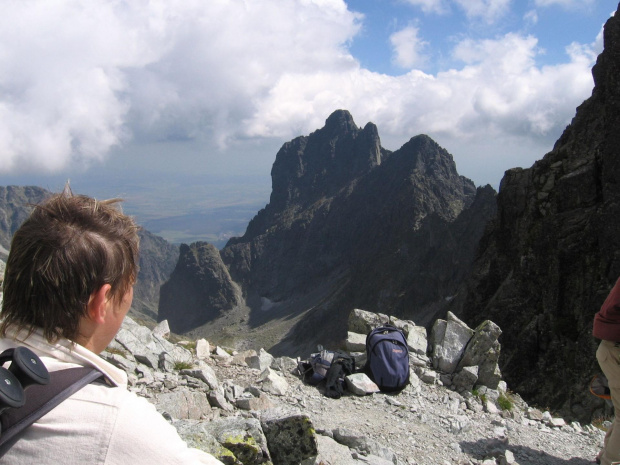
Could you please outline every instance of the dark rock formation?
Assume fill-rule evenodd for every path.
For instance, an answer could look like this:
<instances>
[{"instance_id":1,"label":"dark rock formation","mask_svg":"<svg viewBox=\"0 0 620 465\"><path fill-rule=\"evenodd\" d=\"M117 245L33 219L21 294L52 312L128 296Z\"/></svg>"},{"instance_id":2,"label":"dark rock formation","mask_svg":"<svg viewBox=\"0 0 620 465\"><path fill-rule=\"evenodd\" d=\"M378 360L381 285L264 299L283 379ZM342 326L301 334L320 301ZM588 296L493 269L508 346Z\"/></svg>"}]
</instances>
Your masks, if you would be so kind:
<instances>
[{"instance_id":1,"label":"dark rock formation","mask_svg":"<svg viewBox=\"0 0 620 465\"><path fill-rule=\"evenodd\" d=\"M470 267L478 241L486 223L495 213L495 191L489 186L477 190L471 181L459 175L451 155L426 135L415 136L399 150L391 152L381 148L376 126L371 123L358 129L348 111L338 110L331 115L323 128L285 144L278 153L272 169L273 190L269 204L251 221L243 237L232 239L220 253L232 279L241 286L250 317L250 328L266 327L273 321L287 321L278 331L293 329L275 346L261 342L276 353L305 353L318 342L333 345L346 338L346 321L349 312L356 307L393 314L430 325L435 315L455 292ZM213 271L201 265L162 288L162 302L178 305L176 296L187 294L186 310L167 309L159 315L160 320L167 318L172 328L190 328L198 322L215 318L227 306L219 303L213 306L209 293L183 282L194 280L193 275L210 275ZM217 287L210 292L223 296L232 294ZM195 310L201 313L192 323L188 322ZM224 282L229 287L224 271L218 268L217 275L225 277ZM219 267L216 258L209 260Z\"/></svg>"},{"instance_id":2,"label":"dark rock formation","mask_svg":"<svg viewBox=\"0 0 620 465\"><path fill-rule=\"evenodd\" d=\"M147 317L150 322L156 322L159 303L160 286L169 278L179 258L179 247L169 243L164 239L142 228L139 232L140 240L140 269L137 282L134 288L134 298L132 306L132 315L136 318Z\"/></svg>"},{"instance_id":3,"label":"dark rock formation","mask_svg":"<svg viewBox=\"0 0 620 465\"><path fill-rule=\"evenodd\" d=\"M39 187L29 186L0 186L0 246L8 251L14 233L29 215L31 211L31 205L38 203L51 194L48 191ZM0 258L6 261L6 253L0 250Z\"/></svg>"},{"instance_id":4,"label":"dark rock formation","mask_svg":"<svg viewBox=\"0 0 620 465\"><path fill-rule=\"evenodd\" d=\"M240 300L239 291L236 285L231 279L229 274L221 259L219 252L213 245L203 242L199 242L188 246L184 244L180 246L180 254L178 262L168 282L161 286L159 308L159 318L169 320L171 330L180 333L188 331L201 325L219 316L222 311L227 310L239 304Z\"/></svg>"},{"instance_id":5,"label":"dark rock formation","mask_svg":"<svg viewBox=\"0 0 620 465\"><path fill-rule=\"evenodd\" d=\"M595 85L592 96L579 107L575 117L551 151L529 169L515 169L507 171L501 183L498 199L498 215L481 241L481 251L476 262L461 315L467 322L474 325L487 318L494 321L503 329L501 369L509 386L530 401L564 411L574 417L588 420L595 398L587 394L587 385L591 374L599 370L595 357L597 341L591 336L593 318L620 273L620 126L620 13L606 23L604 34L605 48L593 69Z\"/></svg>"}]
</instances>

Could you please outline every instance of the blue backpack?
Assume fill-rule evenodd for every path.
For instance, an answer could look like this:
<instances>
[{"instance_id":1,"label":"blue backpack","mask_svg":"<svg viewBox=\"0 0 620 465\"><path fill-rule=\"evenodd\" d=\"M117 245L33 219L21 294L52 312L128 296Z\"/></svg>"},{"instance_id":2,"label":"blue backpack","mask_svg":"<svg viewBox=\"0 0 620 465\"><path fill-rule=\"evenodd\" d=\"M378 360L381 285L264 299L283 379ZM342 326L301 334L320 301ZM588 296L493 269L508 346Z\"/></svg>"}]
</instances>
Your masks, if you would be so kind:
<instances>
[{"instance_id":1,"label":"blue backpack","mask_svg":"<svg viewBox=\"0 0 620 465\"><path fill-rule=\"evenodd\" d=\"M377 384L381 391L387 392L400 391L409 383L409 353L405 337L403 331L393 326L384 326L373 329L367 336L366 341L366 347L367 359L366 370L371 379Z\"/></svg>"}]
</instances>

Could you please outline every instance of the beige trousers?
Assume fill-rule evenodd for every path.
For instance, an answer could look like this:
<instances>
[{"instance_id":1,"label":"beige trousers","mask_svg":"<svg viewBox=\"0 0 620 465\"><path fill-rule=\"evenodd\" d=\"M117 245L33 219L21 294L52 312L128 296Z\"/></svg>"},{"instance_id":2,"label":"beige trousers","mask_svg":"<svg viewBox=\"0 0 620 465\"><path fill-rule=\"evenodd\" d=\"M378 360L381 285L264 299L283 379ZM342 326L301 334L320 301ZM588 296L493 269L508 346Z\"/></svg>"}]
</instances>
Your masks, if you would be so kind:
<instances>
[{"instance_id":1,"label":"beige trousers","mask_svg":"<svg viewBox=\"0 0 620 465\"><path fill-rule=\"evenodd\" d=\"M599 455L602 465L611 465L620 462L620 343L616 343L609 341L602 341L600 344L596 354L597 359L602 370L608 380L611 393L611 397L614 408L614 420L605 437L603 449Z\"/></svg>"}]
</instances>

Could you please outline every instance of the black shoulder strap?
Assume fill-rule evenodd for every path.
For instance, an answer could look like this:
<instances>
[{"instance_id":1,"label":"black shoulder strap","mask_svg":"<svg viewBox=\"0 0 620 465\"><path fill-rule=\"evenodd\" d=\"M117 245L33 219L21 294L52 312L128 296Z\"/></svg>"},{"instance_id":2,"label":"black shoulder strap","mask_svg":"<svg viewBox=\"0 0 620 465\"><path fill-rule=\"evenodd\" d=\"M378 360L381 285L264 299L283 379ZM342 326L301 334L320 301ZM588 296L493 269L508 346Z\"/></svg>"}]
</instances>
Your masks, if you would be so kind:
<instances>
[{"instance_id":1,"label":"black shoulder strap","mask_svg":"<svg viewBox=\"0 0 620 465\"><path fill-rule=\"evenodd\" d=\"M20 408L6 410L0 417L1 430L0 443L0 458L8 451L19 438L25 429L83 387L104 376L101 372L91 367L78 367L50 372L50 382L46 385L31 385L26 392L26 404Z\"/></svg>"}]
</instances>

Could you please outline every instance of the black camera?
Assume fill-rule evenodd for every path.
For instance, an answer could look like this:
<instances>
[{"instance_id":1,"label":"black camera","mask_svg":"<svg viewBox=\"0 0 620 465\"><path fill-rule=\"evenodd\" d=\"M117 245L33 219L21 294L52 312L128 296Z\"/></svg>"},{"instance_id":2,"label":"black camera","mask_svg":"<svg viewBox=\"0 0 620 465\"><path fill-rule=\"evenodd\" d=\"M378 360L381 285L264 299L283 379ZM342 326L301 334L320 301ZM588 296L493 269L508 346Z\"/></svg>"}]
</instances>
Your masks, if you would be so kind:
<instances>
[{"instance_id":1,"label":"black camera","mask_svg":"<svg viewBox=\"0 0 620 465\"><path fill-rule=\"evenodd\" d=\"M31 385L36 384L45 385L49 383L50 377L48 370L38 356L28 348L21 346L14 348L8 349L0 354L0 415L8 408L18 408L23 406L26 401L25 390ZM3 366L6 362L11 362L8 369Z\"/></svg>"}]
</instances>

